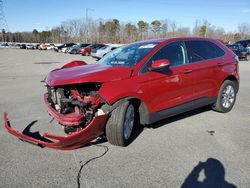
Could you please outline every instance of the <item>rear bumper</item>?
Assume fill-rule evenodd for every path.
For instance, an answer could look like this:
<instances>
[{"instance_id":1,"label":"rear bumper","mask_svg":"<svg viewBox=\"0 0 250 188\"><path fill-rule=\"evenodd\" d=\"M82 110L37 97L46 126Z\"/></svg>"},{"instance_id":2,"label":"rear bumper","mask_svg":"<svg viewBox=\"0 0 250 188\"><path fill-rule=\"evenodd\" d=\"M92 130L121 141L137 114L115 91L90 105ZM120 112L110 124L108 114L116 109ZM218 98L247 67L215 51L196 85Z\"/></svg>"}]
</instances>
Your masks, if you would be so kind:
<instances>
[{"instance_id":1,"label":"rear bumper","mask_svg":"<svg viewBox=\"0 0 250 188\"><path fill-rule=\"evenodd\" d=\"M103 115L95 117L93 119L89 125L83 129L74 133L70 135L64 136L56 135L48 133L44 133L39 139L25 134L17 131L12 128L6 112L4 114L4 123L5 127L9 133L19 138L24 141L43 147L45 147L63 150L68 150L78 148L89 143L91 141L104 133L104 129L107 119L108 115ZM51 140L48 139L53 139Z\"/></svg>"},{"instance_id":2,"label":"rear bumper","mask_svg":"<svg viewBox=\"0 0 250 188\"><path fill-rule=\"evenodd\" d=\"M99 54L91 54L92 57L97 59L101 59L102 58L97 55Z\"/></svg>"},{"instance_id":3,"label":"rear bumper","mask_svg":"<svg viewBox=\"0 0 250 188\"><path fill-rule=\"evenodd\" d=\"M247 52L238 52L237 55L239 58L245 58L247 56Z\"/></svg>"}]
</instances>

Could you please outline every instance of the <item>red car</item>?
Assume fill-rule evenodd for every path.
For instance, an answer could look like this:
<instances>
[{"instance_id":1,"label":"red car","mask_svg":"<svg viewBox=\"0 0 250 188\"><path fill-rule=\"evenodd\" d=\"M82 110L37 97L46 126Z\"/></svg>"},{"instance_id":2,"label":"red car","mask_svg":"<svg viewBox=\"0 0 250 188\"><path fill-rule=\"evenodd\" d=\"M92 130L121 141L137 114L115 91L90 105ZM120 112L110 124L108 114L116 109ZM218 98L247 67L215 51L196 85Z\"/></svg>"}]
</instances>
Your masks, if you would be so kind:
<instances>
[{"instance_id":1,"label":"red car","mask_svg":"<svg viewBox=\"0 0 250 188\"><path fill-rule=\"evenodd\" d=\"M91 54L91 50L92 46L95 46L93 44L86 47L82 48L80 48L79 53L79 54L84 55L90 55Z\"/></svg>"},{"instance_id":2,"label":"red car","mask_svg":"<svg viewBox=\"0 0 250 188\"><path fill-rule=\"evenodd\" d=\"M95 49L100 48L106 45L102 44L93 44L91 45L90 45L86 47L82 48L79 50L79 54L84 55L88 55L86 56L90 55L92 50Z\"/></svg>"},{"instance_id":3,"label":"red car","mask_svg":"<svg viewBox=\"0 0 250 188\"><path fill-rule=\"evenodd\" d=\"M58 121L63 127L67 136L61 136L45 133L43 141L36 139L18 132L12 129L8 120L6 112L4 115L5 127L10 133L24 140L47 147L59 149L69 149L78 148L96 138L105 135L110 143L115 145L124 146L129 144L136 124L147 125L177 114L185 112L202 106L209 105L215 110L221 112L229 112L234 105L239 87L238 60L234 53L218 40L203 38L172 38L137 42L119 48L111 52L105 56L96 64L87 64L81 61L74 61L50 72L45 79L47 87L47 91L44 96L44 99L48 113ZM44 141L44 139L52 139L58 141Z\"/></svg>"}]
</instances>

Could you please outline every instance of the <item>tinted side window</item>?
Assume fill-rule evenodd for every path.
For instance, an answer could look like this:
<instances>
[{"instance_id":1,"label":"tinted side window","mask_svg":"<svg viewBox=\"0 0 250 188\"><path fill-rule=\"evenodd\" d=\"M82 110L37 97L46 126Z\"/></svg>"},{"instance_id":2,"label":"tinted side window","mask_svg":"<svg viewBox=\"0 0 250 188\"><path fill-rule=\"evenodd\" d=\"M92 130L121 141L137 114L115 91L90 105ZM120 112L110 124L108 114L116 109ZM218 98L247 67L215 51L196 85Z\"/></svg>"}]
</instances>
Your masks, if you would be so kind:
<instances>
[{"instance_id":1,"label":"tinted side window","mask_svg":"<svg viewBox=\"0 0 250 188\"><path fill-rule=\"evenodd\" d=\"M150 61L152 62L156 60L162 59L166 59L170 61L170 65L171 67L180 65L185 64L185 51L184 44L181 42L174 42L172 43L167 45L158 50L152 57Z\"/></svg>"},{"instance_id":2,"label":"tinted side window","mask_svg":"<svg viewBox=\"0 0 250 188\"><path fill-rule=\"evenodd\" d=\"M217 57L221 57L225 55L225 51L220 48L220 47L215 44L211 42L208 42L214 49L216 52Z\"/></svg>"},{"instance_id":3,"label":"tinted side window","mask_svg":"<svg viewBox=\"0 0 250 188\"><path fill-rule=\"evenodd\" d=\"M188 41L187 40L186 45L189 51L189 55L191 62L195 62L204 60L211 59L223 56L225 53L222 49L215 44L211 42L207 41Z\"/></svg>"}]
</instances>

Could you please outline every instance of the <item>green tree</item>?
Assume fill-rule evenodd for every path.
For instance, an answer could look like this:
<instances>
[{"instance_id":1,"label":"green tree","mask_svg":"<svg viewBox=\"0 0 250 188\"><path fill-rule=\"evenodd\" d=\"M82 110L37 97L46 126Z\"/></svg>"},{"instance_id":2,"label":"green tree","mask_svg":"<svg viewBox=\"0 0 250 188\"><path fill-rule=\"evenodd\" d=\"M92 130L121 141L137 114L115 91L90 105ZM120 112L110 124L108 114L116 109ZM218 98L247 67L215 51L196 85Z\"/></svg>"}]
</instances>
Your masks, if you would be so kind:
<instances>
[{"instance_id":1,"label":"green tree","mask_svg":"<svg viewBox=\"0 0 250 188\"><path fill-rule=\"evenodd\" d=\"M108 37L108 41L112 43L115 43L119 41L119 34L120 28L120 24L119 20L115 19L111 20L113 21L110 20L105 23L106 32Z\"/></svg>"},{"instance_id":2,"label":"green tree","mask_svg":"<svg viewBox=\"0 0 250 188\"><path fill-rule=\"evenodd\" d=\"M199 34L201 37L206 37L207 35L207 29L208 29L206 25L202 25L201 27L200 25Z\"/></svg>"},{"instance_id":3,"label":"green tree","mask_svg":"<svg viewBox=\"0 0 250 188\"><path fill-rule=\"evenodd\" d=\"M234 36L233 36L235 41L240 40L242 37L243 36L239 33L235 33Z\"/></svg>"},{"instance_id":4,"label":"green tree","mask_svg":"<svg viewBox=\"0 0 250 188\"><path fill-rule=\"evenodd\" d=\"M113 42L118 42L119 40L119 34L120 28L120 24L119 20L115 19L112 20L112 25L111 30L112 32L110 33L112 33L114 37L113 38Z\"/></svg>"},{"instance_id":5,"label":"green tree","mask_svg":"<svg viewBox=\"0 0 250 188\"><path fill-rule=\"evenodd\" d=\"M2 35L2 41L5 42L5 37L6 33L5 29L2 29L1 33Z\"/></svg>"},{"instance_id":6,"label":"green tree","mask_svg":"<svg viewBox=\"0 0 250 188\"><path fill-rule=\"evenodd\" d=\"M35 29L33 29L32 33L34 40L34 42L38 42L39 32Z\"/></svg>"},{"instance_id":7,"label":"green tree","mask_svg":"<svg viewBox=\"0 0 250 188\"><path fill-rule=\"evenodd\" d=\"M137 24L138 28L139 36L140 36L140 40L146 39L145 38L145 33L147 32L148 28L148 24L142 20L140 20L140 22L139 20Z\"/></svg>"},{"instance_id":8,"label":"green tree","mask_svg":"<svg viewBox=\"0 0 250 188\"><path fill-rule=\"evenodd\" d=\"M162 33L163 37L166 37L167 35L168 30L168 26L167 23L163 23L165 24L162 24Z\"/></svg>"},{"instance_id":9,"label":"green tree","mask_svg":"<svg viewBox=\"0 0 250 188\"><path fill-rule=\"evenodd\" d=\"M129 42L136 41L137 39L137 32L138 34L137 29L138 28L134 25L130 23L126 24L124 29L126 36L127 37Z\"/></svg>"},{"instance_id":10,"label":"green tree","mask_svg":"<svg viewBox=\"0 0 250 188\"><path fill-rule=\"evenodd\" d=\"M212 33L212 27L209 27L212 25L206 20L201 21L203 22L201 26L199 28L199 36L203 37L207 37L208 35Z\"/></svg>"},{"instance_id":11,"label":"green tree","mask_svg":"<svg viewBox=\"0 0 250 188\"><path fill-rule=\"evenodd\" d=\"M50 42L51 42L51 37L50 39L51 35L51 31L41 31L43 32L39 33L41 41L45 43Z\"/></svg>"},{"instance_id":12,"label":"green tree","mask_svg":"<svg viewBox=\"0 0 250 188\"><path fill-rule=\"evenodd\" d=\"M106 29L106 25L101 21L100 20L98 28L99 36L99 42L103 42L101 43L105 42Z\"/></svg>"},{"instance_id":13,"label":"green tree","mask_svg":"<svg viewBox=\"0 0 250 188\"><path fill-rule=\"evenodd\" d=\"M161 30L161 22L159 20L155 20L151 22L151 29L153 32L155 36L155 37L159 36L159 34Z\"/></svg>"}]
</instances>

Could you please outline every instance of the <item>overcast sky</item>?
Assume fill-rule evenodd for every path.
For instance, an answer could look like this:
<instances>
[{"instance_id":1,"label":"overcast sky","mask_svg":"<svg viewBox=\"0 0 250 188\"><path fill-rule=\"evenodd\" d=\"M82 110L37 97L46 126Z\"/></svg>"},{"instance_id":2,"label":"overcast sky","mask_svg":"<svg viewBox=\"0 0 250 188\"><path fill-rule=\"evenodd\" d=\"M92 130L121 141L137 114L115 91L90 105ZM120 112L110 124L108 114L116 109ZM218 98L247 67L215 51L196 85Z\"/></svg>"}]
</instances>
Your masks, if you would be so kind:
<instances>
[{"instance_id":1,"label":"overcast sky","mask_svg":"<svg viewBox=\"0 0 250 188\"><path fill-rule=\"evenodd\" d=\"M93 0L40 0L3 0L5 16L8 24L9 30L13 32L18 31L32 31L33 29L42 30L50 29L54 26L60 25L61 21L66 21L72 19L84 18L86 14L86 8L90 9L89 12L89 16L94 19L109 19L114 18L118 19L122 22L127 22L136 23L140 20L150 22L156 19L162 20L166 19L175 20L179 25L192 28L194 25L196 19L200 20L207 19L213 26L222 27L227 31L237 31L238 24L244 22L250 23L250 0Z\"/></svg>"}]
</instances>

